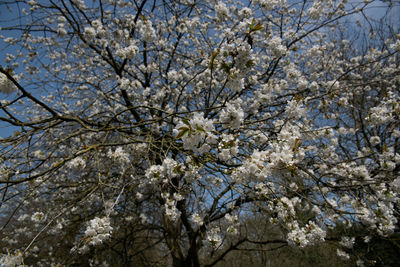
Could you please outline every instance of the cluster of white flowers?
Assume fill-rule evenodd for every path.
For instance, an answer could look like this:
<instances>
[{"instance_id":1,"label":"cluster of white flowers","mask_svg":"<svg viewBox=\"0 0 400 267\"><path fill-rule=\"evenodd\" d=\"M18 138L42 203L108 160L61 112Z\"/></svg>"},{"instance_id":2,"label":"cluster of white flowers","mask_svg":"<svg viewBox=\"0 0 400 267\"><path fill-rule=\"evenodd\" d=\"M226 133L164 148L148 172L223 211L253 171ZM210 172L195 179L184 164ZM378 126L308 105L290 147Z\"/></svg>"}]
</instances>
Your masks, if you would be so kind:
<instances>
[{"instance_id":1,"label":"cluster of white flowers","mask_svg":"<svg viewBox=\"0 0 400 267\"><path fill-rule=\"evenodd\" d=\"M228 18L230 13L228 8L223 1L218 1L214 7L215 11L215 13L217 20L222 21L223 21Z\"/></svg>"},{"instance_id":2,"label":"cluster of white flowers","mask_svg":"<svg viewBox=\"0 0 400 267\"><path fill-rule=\"evenodd\" d=\"M364 267L365 265L364 261L359 259L359 260L356 261L356 265L359 267Z\"/></svg>"},{"instance_id":3,"label":"cluster of white flowers","mask_svg":"<svg viewBox=\"0 0 400 267\"><path fill-rule=\"evenodd\" d=\"M193 159L190 157L189 156L186 160L185 169L184 178L186 182L191 183L197 180L201 179L202 176L200 175L199 171L201 168L201 166L197 166L192 164L191 163Z\"/></svg>"},{"instance_id":4,"label":"cluster of white flowers","mask_svg":"<svg viewBox=\"0 0 400 267\"><path fill-rule=\"evenodd\" d=\"M65 23L58 23L57 27L58 25L57 32L59 37L63 37L67 34L67 30L65 28Z\"/></svg>"},{"instance_id":5,"label":"cluster of white flowers","mask_svg":"<svg viewBox=\"0 0 400 267\"><path fill-rule=\"evenodd\" d=\"M130 79L126 78L118 78L118 83L121 89L129 91L132 87L132 83Z\"/></svg>"},{"instance_id":6,"label":"cluster of white flowers","mask_svg":"<svg viewBox=\"0 0 400 267\"><path fill-rule=\"evenodd\" d=\"M276 35L269 40L269 45L274 56L279 57L285 55L287 50L285 46L283 45L282 44L282 39Z\"/></svg>"},{"instance_id":7,"label":"cluster of white flowers","mask_svg":"<svg viewBox=\"0 0 400 267\"><path fill-rule=\"evenodd\" d=\"M0 73L0 93L9 94L16 91L17 89L17 88L13 83L12 81L8 79L6 75L2 73Z\"/></svg>"},{"instance_id":8,"label":"cluster of white flowers","mask_svg":"<svg viewBox=\"0 0 400 267\"><path fill-rule=\"evenodd\" d=\"M350 255L344 251L340 249L336 249L338 250L336 252L338 256L344 260L348 260L350 259Z\"/></svg>"},{"instance_id":9,"label":"cluster of white flowers","mask_svg":"<svg viewBox=\"0 0 400 267\"><path fill-rule=\"evenodd\" d=\"M192 222L196 224L197 226L201 226L205 223L204 222L201 216L197 213L193 213L190 218L191 218Z\"/></svg>"},{"instance_id":10,"label":"cluster of white flowers","mask_svg":"<svg viewBox=\"0 0 400 267\"><path fill-rule=\"evenodd\" d=\"M163 193L161 195L165 202L164 207L165 214L169 219L173 221L177 221L181 214L181 213L177 208L176 206L178 201L182 200L183 198L180 194L176 193L175 192L171 198L171 195L168 193Z\"/></svg>"},{"instance_id":11,"label":"cluster of white flowers","mask_svg":"<svg viewBox=\"0 0 400 267\"><path fill-rule=\"evenodd\" d=\"M219 227L215 226L216 227L213 227L207 231L207 235L206 238L210 245L214 248L218 248L222 243L222 238L221 231Z\"/></svg>"},{"instance_id":12,"label":"cluster of white flowers","mask_svg":"<svg viewBox=\"0 0 400 267\"><path fill-rule=\"evenodd\" d=\"M275 186L276 185L270 182L266 183L259 182L254 185L254 190L256 195L259 196L266 196L270 193L272 192L276 192L279 190L276 190ZM273 204L271 203L270 207L272 211Z\"/></svg>"},{"instance_id":13,"label":"cluster of white flowers","mask_svg":"<svg viewBox=\"0 0 400 267\"><path fill-rule=\"evenodd\" d=\"M165 160L164 158L162 165L153 165L149 168L146 171L145 177L149 179L148 180L151 184L155 184L159 182L166 183L171 179L179 175L179 171L183 171L183 165L179 165L176 161L170 158L166 158Z\"/></svg>"},{"instance_id":14,"label":"cluster of white flowers","mask_svg":"<svg viewBox=\"0 0 400 267\"><path fill-rule=\"evenodd\" d=\"M86 39L88 41L94 41L102 43L106 42L105 40L101 41L100 39L96 39L96 37L102 38L106 36L106 32L105 28L101 22L101 21L97 19L92 21L91 26L86 26L84 29L83 35Z\"/></svg>"},{"instance_id":15,"label":"cluster of white flowers","mask_svg":"<svg viewBox=\"0 0 400 267\"><path fill-rule=\"evenodd\" d=\"M29 215L25 213L25 214L20 215L17 220L17 221L22 222L30 218L30 216Z\"/></svg>"},{"instance_id":16,"label":"cluster of white flowers","mask_svg":"<svg viewBox=\"0 0 400 267\"><path fill-rule=\"evenodd\" d=\"M183 144L185 149L203 153L207 152L212 148L209 146L217 143L217 136L213 133L214 129L213 120L208 119L203 117L203 113L196 113L191 120L187 121L183 121L178 124L174 130L174 134L182 138ZM200 143L202 145L199 147Z\"/></svg>"},{"instance_id":17,"label":"cluster of white flowers","mask_svg":"<svg viewBox=\"0 0 400 267\"><path fill-rule=\"evenodd\" d=\"M276 203L273 207L273 211L277 214L277 219L284 222L286 221L290 221L292 217L293 218L294 218L296 214L295 207L300 201L301 200L297 197L290 199L286 197L281 197Z\"/></svg>"},{"instance_id":18,"label":"cluster of white flowers","mask_svg":"<svg viewBox=\"0 0 400 267\"><path fill-rule=\"evenodd\" d=\"M391 185L395 190L399 190L400 192L400 177L397 177L391 184Z\"/></svg>"},{"instance_id":19,"label":"cluster of white flowers","mask_svg":"<svg viewBox=\"0 0 400 267\"><path fill-rule=\"evenodd\" d=\"M299 101L294 100L290 100L292 101L289 101L286 107L285 113L287 114L289 120L290 119L295 119L304 118L306 113L305 109L304 108Z\"/></svg>"},{"instance_id":20,"label":"cluster of white flowers","mask_svg":"<svg viewBox=\"0 0 400 267\"><path fill-rule=\"evenodd\" d=\"M130 45L123 48L121 48L117 49L116 53L120 58L125 59L132 59L138 54L139 50L135 43L131 43Z\"/></svg>"},{"instance_id":21,"label":"cluster of white flowers","mask_svg":"<svg viewBox=\"0 0 400 267\"><path fill-rule=\"evenodd\" d=\"M380 140L379 136L372 136L370 139L371 144L375 146L376 145L380 144L381 140Z\"/></svg>"},{"instance_id":22,"label":"cluster of white flowers","mask_svg":"<svg viewBox=\"0 0 400 267\"><path fill-rule=\"evenodd\" d=\"M227 230L228 234L234 235L238 234L238 229L240 225L239 220L237 215L230 215L228 212L224 217L224 218L229 226L228 226Z\"/></svg>"},{"instance_id":23,"label":"cluster of white flowers","mask_svg":"<svg viewBox=\"0 0 400 267\"><path fill-rule=\"evenodd\" d=\"M36 212L31 216L31 220L36 223L42 223L46 218L46 217L43 212Z\"/></svg>"},{"instance_id":24,"label":"cluster of white flowers","mask_svg":"<svg viewBox=\"0 0 400 267\"><path fill-rule=\"evenodd\" d=\"M249 62L253 62L257 59L253 56L253 51L250 45L246 42L242 41L237 43L233 50L236 54L235 59L235 64L237 69L238 67L238 72L232 72L229 74L236 76L244 76L244 74L248 72L249 66L250 68ZM225 47L221 48L221 52L224 52L224 48Z\"/></svg>"},{"instance_id":25,"label":"cluster of white flowers","mask_svg":"<svg viewBox=\"0 0 400 267\"><path fill-rule=\"evenodd\" d=\"M356 212L360 215L357 215L358 219L372 229L376 229L377 233L383 236L386 236L390 234L394 231L397 220L393 213L393 203L387 202L387 203L380 201L377 204L375 210L367 207L356 207Z\"/></svg>"},{"instance_id":26,"label":"cluster of white flowers","mask_svg":"<svg viewBox=\"0 0 400 267\"><path fill-rule=\"evenodd\" d=\"M222 139L220 142L218 146L219 151L218 158L222 161L227 161L229 160L236 155L239 151L237 138L233 135L229 134L224 134L222 135Z\"/></svg>"},{"instance_id":27,"label":"cluster of white flowers","mask_svg":"<svg viewBox=\"0 0 400 267\"><path fill-rule=\"evenodd\" d=\"M255 4L258 4L262 7L266 9L266 11L269 11L273 9L278 5L280 1L278 0L257 0L252 2Z\"/></svg>"},{"instance_id":28,"label":"cluster of white flowers","mask_svg":"<svg viewBox=\"0 0 400 267\"><path fill-rule=\"evenodd\" d=\"M89 41L94 39L95 38L97 33L96 34L96 30L92 27L89 26L84 28L84 36L85 36L88 41L89 39Z\"/></svg>"},{"instance_id":29,"label":"cluster of white flowers","mask_svg":"<svg viewBox=\"0 0 400 267\"><path fill-rule=\"evenodd\" d=\"M86 165L86 164L85 160L81 157L79 157L79 156L75 158L68 162L67 166L73 169L84 169Z\"/></svg>"},{"instance_id":30,"label":"cluster of white flowers","mask_svg":"<svg viewBox=\"0 0 400 267\"><path fill-rule=\"evenodd\" d=\"M20 252L18 252L14 254L9 253L7 254L0 254L0 266L5 267L14 267L18 266L21 267L28 266L23 264L23 254Z\"/></svg>"},{"instance_id":31,"label":"cluster of white flowers","mask_svg":"<svg viewBox=\"0 0 400 267\"><path fill-rule=\"evenodd\" d=\"M251 64L256 60L252 54L252 50L250 45L244 41L239 41L234 43L230 42L225 42L221 47L217 59L221 67L229 76L228 83L227 81L226 86L234 92L240 92L244 89L245 85L245 80L244 78L250 69ZM246 24L246 29L248 26Z\"/></svg>"},{"instance_id":32,"label":"cluster of white flowers","mask_svg":"<svg viewBox=\"0 0 400 267\"><path fill-rule=\"evenodd\" d=\"M98 19L94 20L93 20L91 24L97 32L99 30L102 28L103 28L102 22Z\"/></svg>"},{"instance_id":33,"label":"cluster of white flowers","mask_svg":"<svg viewBox=\"0 0 400 267\"><path fill-rule=\"evenodd\" d=\"M394 148L394 147L390 146L392 147L386 147L382 154L381 152L380 159L380 164L382 169L384 170L391 171L395 169L396 165L396 164L400 164L400 155L399 153L395 153Z\"/></svg>"},{"instance_id":34,"label":"cluster of white flowers","mask_svg":"<svg viewBox=\"0 0 400 267\"><path fill-rule=\"evenodd\" d=\"M239 92L243 90L244 86L244 78L239 77L235 77L237 78L231 79L227 82L227 87L228 87L234 92ZM234 72L235 69L234 69L230 72ZM233 77L237 76L235 75L231 76Z\"/></svg>"},{"instance_id":35,"label":"cluster of white flowers","mask_svg":"<svg viewBox=\"0 0 400 267\"><path fill-rule=\"evenodd\" d=\"M34 157L41 160L45 159L46 157L45 153L39 149L37 150L36 150L31 154L33 154L33 158Z\"/></svg>"},{"instance_id":36,"label":"cluster of white flowers","mask_svg":"<svg viewBox=\"0 0 400 267\"><path fill-rule=\"evenodd\" d=\"M264 167L268 158L267 152L265 151L259 151L255 150L249 159L246 160L240 167L236 168L232 176L233 179L238 182L245 181L258 181L258 180L263 178L264 177L263 173ZM262 187L262 184L258 185Z\"/></svg>"},{"instance_id":37,"label":"cluster of white flowers","mask_svg":"<svg viewBox=\"0 0 400 267\"><path fill-rule=\"evenodd\" d=\"M86 230L85 231L85 236L90 238L89 242L89 245L93 245L93 246L101 244L104 241L110 238L113 229L110 224L110 219L109 217L105 217L101 218L96 217L90 221L88 226Z\"/></svg>"},{"instance_id":38,"label":"cluster of white flowers","mask_svg":"<svg viewBox=\"0 0 400 267\"><path fill-rule=\"evenodd\" d=\"M359 180L360 178L363 180L367 181L371 179L370 173L365 165L357 166L355 165L357 164L342 164L338 166L346 166L342 168L347 171L347 176L348 174L350 179L351 178ZM347 166L352 166L350 167Z\"/></svg>"},{"instance_id":39,"label":"cluster of white flowers","mask_svg":"<svg viewBox=\"0 0 400 267\"><path fill-rule=\"evenodd\" d=\"M136 27L138 31L141 36L141 40L142 40L146 42L151 42L156 38L156 34L151 20L139 20L136 25Z\"/></svg>"},{"instance_id":40,"label":"cluster of white flowers","mask_svg":"<svg viewBox=\"0 0 400 267\"><path fill-rule=\"evenodd\" d=\"M110 238L113 229L110 224L110 218L108 217L98 218L100 217L96 217L89 221L87 227L85 231L85 237L83 238L84 242L83 246L79 247L76 246L71 249L71 252L75 252L84 253L88 252L90 246L96 246L101 244Z\"/></svg>"},{"instance_id":41,"label":"cluster of white flowers","mask_svg":"<svg viewBox=\"0 0 400 267\"><path fill-rule=\"evenodd\" d=\"M129 155L124 149L122 146L120 146L116 148L114 152L110 149L107 154L108 157L113 159L118 160L122 163L129 163L130 161Z\"/></svg>"},{"instance_id":42,"label":"cluster of white flowers","mask_svg":"<svg viewBox=\"0 0 400 267\"><path fill-rule=\"evenodd\" d=\"M377 207L376 213L377 221L377 231L380 235L385 236L389 235L393 233L396 227L397 219L395 215L394 214L393 215L394 211L393 203L386 203L379 201Z\"/></svg>"},{"instance_id":43,"label":"cluster of white flowers","mask_svg":"<svg viewBox=\"0 0 400 267\"><path fill-rule=\"evenodd\" d=\"M320 18L320 17L323 13L323 9L324 5L320 2L319 1L315 1L311 7L307 11L311 18L312 19L316 20Z\"/></svg>"},{"instance_id":44,"label":"cluster of white flowers","mask_svg":"<svg viewBox=\"0 0 400 267\"><path fill-rule=\"evenodd\" d=\"M237 129L239 128L242 122L244 117L244 113L242 109L239 104L232 104L228 103L226 107L221 111L220 116L220 122L224 124L226 128Z\"/></svg>"},{"instance_id":45,"label":"cluster of white flowers","mask_svg":"<svg viewBox=\"0 0 400 267\"><path fill-rule=\"evenodd\" d=\"M400 34L398 34L397 37L397 41L389 46L391 47L389 48L396 50L396 51L400 51Z\"/></svg>"},{"instance_id":46,"label":"cluster of white flowers","mask_svg":"<svg viewBox=\"0 0 400 267\"><path fill-rule=\"evenodd\" d=\"M347 236L343 236L345 237L342 237L340 242L338 243L341 245L346 248L350 249L354 247L353 246L355 242L355 237L351 237L351 238Z\"/></svg>"},{"instance_id":47,"label":"cluster of white flowers","mask_svg":"<svg viewBox=\"0 0 400 267\"><path fill-rule=\"evenodd\" d=\"M382 100L378 106L371 108L369 112L369 116L365 119L373 126L383 124L393 120L396 107L398 106L399 96L400 95L389 92L387 98L386 96L384 100Z\"/></svg>"},{"instance_id":48,"label":"cluster of white flowers","mask_svg":"<svg viewBox=\"0 0 400 267\"><path fill-rule=\"evenodd\" d=\"M37 4L36 0L30 0L26 3L31 6L36 6Z\"/></svg>"},{"instance_id":49,"label":"cluster of white flowers","mask_svg":"<svg viewBox=\"0 0 400 267\"><path fill-rule=\"evenodd\" d=\"M319 242L323 242L325 240L326 232L312 221L309 221L304 227L300 228L297 222L294 222L290 224L291 231L288 233L287 238L288 243L292 245L297 245L302 248L307 246L309 245L313 245Z\"/></svg>"},{"instance_id":50,"label":"cluster of white flowers","mask_svg":"<svg viewBox=\"0 0 400 267\"><path fill-rule=\"evenodd\" d=\"M278 136L278 139L272 143L272 150L270 154L270 162L267 167L272 171L278 171L284 167L292 166L303 159L305 155L304 149L300 147L302 141L302 136L298 128L294 125L286 124L281 130Z\"/></svg>"},{"instance_id":51,"label":"cluster of white flowers","mask_svg":"<svg viewBox=\"0 0 400 267\"><path fill-rule=\"evenodd\" d=\"M74 4L81 10L85 9L85 2L82 0L72 0L70 1Z\"/></svg>"}]
</instances>

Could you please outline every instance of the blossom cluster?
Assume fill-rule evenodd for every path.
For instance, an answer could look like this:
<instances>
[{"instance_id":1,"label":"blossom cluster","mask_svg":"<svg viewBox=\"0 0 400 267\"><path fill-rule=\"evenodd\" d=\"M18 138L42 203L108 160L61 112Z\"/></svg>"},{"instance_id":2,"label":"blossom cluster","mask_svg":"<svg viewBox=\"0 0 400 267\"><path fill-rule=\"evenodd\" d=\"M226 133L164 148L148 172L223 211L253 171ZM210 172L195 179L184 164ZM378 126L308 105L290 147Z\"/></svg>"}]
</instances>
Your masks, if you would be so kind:
<instances>
[{"instance_id":1,"label":"blossom cluster","mask_svg":"<svg viewBox=\"0 0 400 267\"><path fill-rule=\"evenodd\" d=\"M146 177L150 183L155 184L160 182L164 183L168 183L171 179L178 176L180 171L182 171L183 166L178 164L176 161L170 158L165 158L163 161L162 165L155 165L149 166L151 167L146 170Z\"/></svg>"},{"instance_id":2,"label":"blossom cluster","mask_svg":"<svg viewBox=\"0 0 400 267\"><path fill-rule=\"evenodd\" d=\"M120 162L125 164L130 162L130 158L129 154L123 147L119 146L113 152L111 149L107 152L107 156L112 159L120 161Z\"/></svg>"},{"instance_id":3,"label":"blossom cluster","mask_svg":"<svg viewBox=\"0 0 400 267\"><path fill-rule=\"evenodd\" d=\"M238 229L240 225L240 223L237 215L232 215L228 213L224 216L224 218L228 226L227 230L228 234L232 235L236 235L239 233Z\"/></svg>"},{"instance_id":4,"label":"blossom cluster","mask_svg":"<svg viewBox=\"0 0 400 267\"><path fill-rule=\"evenodd\" d=\"M175 127L174 132L176 136L182 138L184 148L196 152L204 153L210 151L212 145L217 143L217 136L213 132L215 129L213 124L213 120L208 119L204 117L203 113L195 113L192 119L188 121L182 121Z\"/></svg>"},{"instance_id":5,"label":"blossom cluster","mask_svg":"<svg viewBox=\"0 0 400 267\"><path fill-rule=\"evenodd\" d=\"M17 267L15 266L23 267L28 266L23 264L23 253L19 252L18 252L14 254L9 253L7 254L0 254L0 266L5 267Z\"/></svg>"},{"instance_id":6,"label":"blossom cluster","mask_svg":"<svg viewBox=\"0 0 400 267\"><path fill-rule=\"evenodd\" d=\"M220 228L216 226L213 227L207 231L207 236L206 238L209 243L213 248L217 248L221 246L223 240L222 237Z\"/></svg>"},{"instance_id":7,"label":"blossom cluster","mask_svg":"<svg viewBox=\"0 0 400 267\"><path fill-rule=\"evenodd\" d=\"M174 193L172 196L168 193L163 193L162 196L165 202L164 206L164 210L165 214L169 219L173 221L177 221L181 214L181 213L177 208L177 202L183 199L183 197L178 193Z\"/></svg>"},{"instance_id":8,"label":"blossom cluster","mask_svg":"<svg viewBox=\"0 0 400 267\"><path fill-rule=\"evenodd\" d=\"M221 139L218 145L219 155L218 153L218 158L222 161L228 161L234 157L239 151L237 138L234 135L230 134L221 134Z\"/></svg>"},{"instance_id":9,"label":"blossom cluster","mask_svg":"<svg viewBox=\"0 0 400 267\"><path fill-rule=\"evenodd\" d=\"M398 104L399 99L399 95L389 92L390 95L381 101L379 105L370 109L369 116L365 119L368 121L373 125L380 125L388 122L392 120L393 120L395 111Z\"/></svg>"},{"instance_id":10,"label":"blossom cluster","mask_svg":"<svg viewBox=\"0 0 400 267\"><path fill-rule=\"evenodd\" d=\"M297 222L292 223L290 226L291 231L288 233L287 238L289 244L293 245L297 245L300 247L305 247L311 245L313 245L319 242L323 242L325 239L326 235L326 231L322 229L322 228L312 221L309 221L304 227L300 227Z\"/></svg>"},{"instance_id":11,"label":"blossom cluster","mask_svg":"<svg viewBox=\"0 0 400 267\"><path fill-rule=\"evenodd\" d=\"M233 104L229 103L228 103L226 107L221 111L220 116L220 122L227 128L234 129L238 129L240 126L242 122L244 117L244 113L242 109L238 103Z\"/></svg>"},{"instance_id":12,"label":"blossom cluster","mask_svg":"<svg viewBox=\"0 0 400 267\"><path fill-rule=\"evenodd\" d=\"M235 171L232 176L233 180L238 182L251 181L258 181L265 177L265 173L264 168L268 159L268 152L264 151L258 151L256 149L253 153L250 158L243 162L241 166L235 169Z\"/></svg>"},{"instance_id":13,"label":"blossom cluster","mask_svg":"<svg viewBox=\"0 0 400 267\"><path fill-rule=\"evenodd\" d=\"M196 225L200 227L201 226L204 224L203 218L197 213L193 213L191 216L191 221Z\"/></svg>"},{"instance_id":14,"label":"blossom cluster","mask_svg":"<svg viewBox=\"0 0 400 267\"><path fill-rule=\"evenodd\" d=\"M85 253L89 250L90 246L97 246L110 239L113 228L110 223L110 218L108 217L98 218L100 217L96 217L89 221L86 229L84 233L84 239L83 246L79 247L73 247L71 251L73 252L76 251L80 253Z\"/></svg>"},{"instance_id":15,"label":"blossom cluster","mask_svg":"<svg viewBox=\"0 0 400 267\"><path fill-rule=\"evenodd\" d=\"M8 79L6 75L2 73L0 73L0 93L9 94L14 92L18 89L17 88L13 83L12 81Z\"/></svg>"}]
</instances>

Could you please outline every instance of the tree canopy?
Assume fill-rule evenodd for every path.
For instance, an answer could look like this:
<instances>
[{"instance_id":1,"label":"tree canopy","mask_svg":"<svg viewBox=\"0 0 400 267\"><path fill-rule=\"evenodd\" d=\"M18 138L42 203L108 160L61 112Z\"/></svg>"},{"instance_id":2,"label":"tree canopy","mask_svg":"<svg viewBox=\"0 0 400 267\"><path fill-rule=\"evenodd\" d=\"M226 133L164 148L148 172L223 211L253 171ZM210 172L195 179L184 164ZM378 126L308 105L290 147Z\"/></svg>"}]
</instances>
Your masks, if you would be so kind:
<instances>
[{"instance_id":1,"label":"tree canopy","mask_svg":"<svg viewBox=\"0 0 400 267\"><path fill-rule=\"evenodd\" d=\"M214 266L221 263L235 250L274 250L286 246L303 248L326 242L336 245L339 258L352 260L361 266L367 263L361 254L352 254L353 245L360 241L368 243L371 238L389 237L398 231L400 176L399 28L390 19L390 10L399 7L393 2L332 0L317 1L299 0L210 1L194 0L54 0L2 1L0 8L11 15L1 28L4 56L0 70L1 126L12 126L13 131L0 139L0 247L4 247L0 265L71 266ZM368 10L382 8L380 17L369 17ZM340 235L330 234L340 227Z\"/></svg>"}]
</instances>

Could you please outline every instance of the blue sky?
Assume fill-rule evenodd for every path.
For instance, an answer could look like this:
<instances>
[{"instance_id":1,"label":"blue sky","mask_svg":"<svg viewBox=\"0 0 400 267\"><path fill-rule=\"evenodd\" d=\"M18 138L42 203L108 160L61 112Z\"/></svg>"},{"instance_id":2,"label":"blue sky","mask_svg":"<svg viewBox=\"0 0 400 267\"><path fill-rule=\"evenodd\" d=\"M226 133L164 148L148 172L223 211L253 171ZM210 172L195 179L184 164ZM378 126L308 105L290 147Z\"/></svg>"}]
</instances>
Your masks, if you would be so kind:
<instances>
[{"instance_id":1,"label":"blue sky","mask_svg":"<svg viewBox=\"0 0 400 267\"><path fill-rule=\"evenodd\" d=\"M19 11L14 4L8 5L1 3L0 6L0 27L3 28L10 26L14 26L19 23L18 18L20 14ZM15 47L7 47L1 38L0 43L0 65L4 68L8 67L8 65L5 61L7 54L15 54L16 51ZM17 128L8 125L7 123L0 121L0 137L3 138L12 135ZM9 31L1 30L0 35L7 37L18 37L19 33L15 31ZM16 94L7 95L0 93L0 101L9 100L13 99ZM6 114L0 109L0 116L2 117ZM22 6L20 3L19 5L20 9ZM8 2L13 2L12 0Z\"/></svg>"}]
</instances>

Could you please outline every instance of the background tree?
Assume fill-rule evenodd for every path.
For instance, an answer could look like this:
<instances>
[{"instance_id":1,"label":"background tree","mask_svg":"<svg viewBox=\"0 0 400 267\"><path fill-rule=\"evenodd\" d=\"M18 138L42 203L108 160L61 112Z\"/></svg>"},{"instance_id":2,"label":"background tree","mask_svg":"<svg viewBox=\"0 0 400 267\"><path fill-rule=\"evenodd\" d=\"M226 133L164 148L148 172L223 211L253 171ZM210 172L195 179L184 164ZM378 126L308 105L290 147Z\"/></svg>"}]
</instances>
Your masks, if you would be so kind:
<instances>
[{"instance_id":1,"label":"background tree","mask_svg":"<svg viewBox=\"0 0 400 267\"><path fill-rule=\"evenodd\" d=\"M1 67L0 91L9 95L2 100L0 121L16 128L15 132L1 141L1 242L11 251L2 258L3 263L20 260L19 248L28 264L42 264L135 266L139 265L208 266L219 265L231 251L243 249L274 249L288 245L302 248L329 240L338 244L337 254L344 259L351 258L347 252L358 239L372 235L389 236L397 229L399 178L399 58L400 42L397 28L391 25L389 34L383 34L370 43L357 39L343 40L346 33L340 26L346 17L362 14L375 2L319 1L94 1L32 1L0 2L18 14L18 19L2 28L4 41L13 52L4 59L7 65ZM277 235L260 235L251 223L251 214L258 214L274 227ZM330 236L329 230L338 226L349 229L339 236ZM360 224L367 232L350 231L354 223Z\"/></svg>"}]
</instances>

